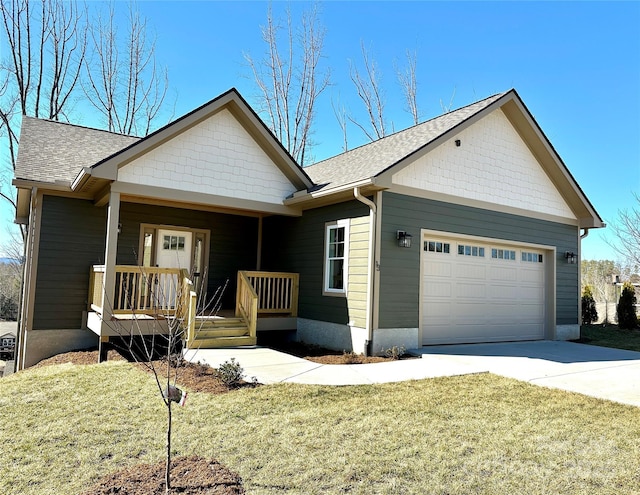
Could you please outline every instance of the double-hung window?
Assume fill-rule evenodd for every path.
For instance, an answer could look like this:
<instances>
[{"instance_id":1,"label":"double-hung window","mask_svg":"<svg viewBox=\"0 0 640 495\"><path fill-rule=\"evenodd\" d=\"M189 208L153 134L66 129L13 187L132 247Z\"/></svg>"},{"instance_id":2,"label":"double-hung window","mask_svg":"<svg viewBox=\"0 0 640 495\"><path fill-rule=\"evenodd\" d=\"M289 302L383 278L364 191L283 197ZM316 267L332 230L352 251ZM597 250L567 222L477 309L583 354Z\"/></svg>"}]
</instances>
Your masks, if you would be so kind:
<instances>
[{"instance_id":1,"label":"double-hung window","mask_svg":"<svg viewBox=\"0 0 640 495\"><path fill-rule=\"evenodd\" d=\"M346 295L348 253L349 225L348 220L340 220L335 222L327 223L325 229L325 248L324 271L324 293L327 295Z\"/></svg>"}]
</instances>

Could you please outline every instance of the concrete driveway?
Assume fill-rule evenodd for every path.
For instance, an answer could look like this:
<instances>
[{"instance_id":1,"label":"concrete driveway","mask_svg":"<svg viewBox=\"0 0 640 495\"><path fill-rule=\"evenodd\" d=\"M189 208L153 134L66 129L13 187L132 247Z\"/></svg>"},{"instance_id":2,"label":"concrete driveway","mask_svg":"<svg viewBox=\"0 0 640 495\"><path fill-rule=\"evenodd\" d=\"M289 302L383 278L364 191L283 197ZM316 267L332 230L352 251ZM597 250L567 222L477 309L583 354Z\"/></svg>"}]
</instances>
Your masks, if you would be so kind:
<instances>
[{"instance_id":1,"label":"concrete driveway","mask_svg":"<svg viewBox=\"0 0 640 495\"><path fill-rule=\"evenodd\" d=\"M409 380L487 372L528 382L532 384L565 390L640 407L640 353L566 342L548 341L530 342L436 346L423 348L417 351L419 359L370 364L348 365L321 365L264 347L205 349L187 352L185 357L195 362L201 361L215 367L233 357L242 365L248 377L256 377L258 381L265 384L283 382L325 385L354 385L397 382Z\"/></svg>"},{"instance_id":2,"label":"concrete driveway","mask_svg":"<svg viewBox=\"0 0 640 495\"><path fill-rule=\"evenodd\" d=\"M427 347L422 349L423 360L433 356L445 357L462 365L483 368L488 372L538 385L569 391L640 407L640 353L630 351L559 341L538 341L530 342L462 345Z\"/></svg>"}]
</instances>

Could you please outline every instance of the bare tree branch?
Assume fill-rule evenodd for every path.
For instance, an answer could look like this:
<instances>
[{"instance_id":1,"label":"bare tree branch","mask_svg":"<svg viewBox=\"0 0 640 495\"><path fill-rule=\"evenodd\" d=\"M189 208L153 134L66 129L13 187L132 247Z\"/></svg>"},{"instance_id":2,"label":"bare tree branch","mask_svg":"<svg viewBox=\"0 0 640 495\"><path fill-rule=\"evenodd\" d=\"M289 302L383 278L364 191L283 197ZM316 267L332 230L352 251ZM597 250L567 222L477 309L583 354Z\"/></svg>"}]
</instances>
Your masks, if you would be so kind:
<instances>
[{"instance_id":1,"label":"bare tree branch","mask_svg":"<svg viewBox=\"0 0 640 495\"><path fill-rule=\"evenodd\" d=\"M617 219L610 226L617 240L617 243L609 243L623 259L626 264L635 267L636 272L640 271L640 195L633 193L637 205L630 209L619 210Z\"/></svg>"},{"instance_id":2,"label":"bare tree branch","mask_svg":"<svg viewBox=\"0 0 640 495\"><path fill-rule=\"evenodd\" d=\"M111 131L126 134L145 135L158 124L159 113L167 95L168 85L167 69L157 66L155 56L156 40L147 38L147 20L139 13L134 4L130 2L126 36L121 39L116 25L115 14L115 6L111 2L106 17L102 13L89 29L89 41L92 57L86 58L85 67L86 78L82 85L85 95L91 104L104 116L107 129Z\"/></svg>"},{"instance_id":3,"label":"bare tree branch","mask_svg":"<svg viewBox=\"0 0 640 495\"><path fill-rule=\"evenodd\" d=\"M71 95L75 90L84 58L86 42L83 35L86 24L85 12L78 10L76 3L63 0L2 0L0 11L2 18L2 37L8 47L8 57L0 63L3 78L0 84L0 136L5 142L5 147L8 151L8 164L3 164L0 176L0 198L15 207L14 193L10 185L16 165L20 116L44 117L56 120L64 119Z\"/></svg>"},{"instance_id":4,"label":"bare tree branch","mask_svg":"<svg viewBox=\"0 0 640 495\"><path fill-rule=\"evenodd\" d=\"M50 36L53 59L50 70L52 82L49 92L49 101L48 118L60 121L67 109L70 97L73 93L79 81L86 53L87 30L85 21L86 12L79 11L77 5L73 3L60 2L52 4L50 16L51 20Z\"/></svg>"},{"instance_id":5,"label":"bare tree branch","mask_svg":"<svg viewBox=\"0 0 640 495\"><path fill-rule=\"evenodd\" d=\"M332 97L331 101L331 105L335 116L337 120L343 136L343 142L342 151L344 152L348 151L347 127L348 113L345 107L341 105L339 99L336 104Z\"/></svg>"},{"instance_id":6,"label":"bare tree branch","mask_svg":"<svg viewBox=\"0 0 640 495\"><path fill-rule=\"evenodd\" d=\"M406 54L407 58L407 65L405 69L401 71L397 66L396 69L397 77L405 98L406 104L406 109L411 115L413 120L413 124L416 125L420 122L420 114L417 101L417 78L416 74L417 58L417 53L407 50Z\"/></svg>"},{"instance_id":7,"label":"bare tree branch","mask_svg":"<svg viewBox=\"0 0 640 495\"><path fill-rule=\"evenodd\" d=\"M454 87L449 103L446 106L443 102L441 98L440 103L443 114L448 113L450 112L453 105L454 100L456 92L456 87Z\"/></svg>"},{"instance_id":8,"label":"bare tree branch","mask_svg":"<svg viewBox=\"0 0 640 495\"><path fill-rule=\"evenodd\" d=\"M311 10L303 13L299 29L294 28L291 12L288 8L285 27L275 20L270 5L267 14L267 24L262 29L262 37L267 49L262 60L254 60L249 53L243 54L250 68L259 91L259 111L266 115L267 125L299 164L304 165L308 160L308 154L313 144L311 140L316 101L329 84L330 72L320 70L320 62L323 56L325 29L320 26L318 5L314 5ZM284 29L284 37L279 36Z\"/></svg>"},{"instance_id":9,"label":"bare tree branch","mask_svg":"<svg viewBox=\"0 0 640 495\"><path fill-rule=\"evenodd\" d=\"M367 113L371 130L369 130L352 115L348 115L348 119L354 124L361 129L370 141L374 141L387 135L385 116L385 100L383 92L381 88L381 75L376 61L370 58L369 54L363 42L361 42L361 49L365 71L364 77L360 72L356 66L350 61L350 68L349 72L351 80L356 88L358 96L364 105Z\"/></svg>"}]
</instances>

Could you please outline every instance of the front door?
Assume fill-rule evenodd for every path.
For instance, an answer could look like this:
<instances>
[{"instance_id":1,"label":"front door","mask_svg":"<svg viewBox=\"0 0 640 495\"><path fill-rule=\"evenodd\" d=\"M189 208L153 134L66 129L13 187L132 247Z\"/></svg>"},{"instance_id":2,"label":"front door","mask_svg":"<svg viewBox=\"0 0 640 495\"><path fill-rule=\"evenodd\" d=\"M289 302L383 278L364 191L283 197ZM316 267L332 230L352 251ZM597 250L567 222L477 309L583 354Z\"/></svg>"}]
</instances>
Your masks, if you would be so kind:
<instances>
[{"instance_id":1,"label":"front door","mask_svg":"<svg viewBox=\"0 0 640 495\"><path fill-rule=\"evenodd\" d=\"M204 298L201 293L206 293L206 288L209 248L209 231L205 230L182 229L178 227L160 226L143 224L141 228L139 264L146 267L175 268L184 269L188 271L198 297L198 303ZM164 296L163 301L168 300Z\"/></svg>"},{"instance_id":2,"label":"front door","mask_svg":"<svg viewBox=\"0 0 640 495\"><path fill-rule=\"evenodd\" d=\"M158 240L156 244L156 264L161 268L175 268L187 270L187 272L191 272L191 255L192 233L187 231L183 231L163 229L158 229ZM160 276L162 283L157 286L161 288L161 294L156 294L162 307L174 308L175 303L180 285L180 280L178 276L165 274Z\"/></svg>"},{"instance_id":3,"label":"front door","mask_svg":"<svg viewBox=\"0 0 640 495\"><path fill-rule=\"evenodd\" d=\"M191 251L193 232L174 230L158 229L158 237L156 257L156 265L163 268L175 268L184 269L191 273L192 266Z\"/></svg>"}]
</instances>

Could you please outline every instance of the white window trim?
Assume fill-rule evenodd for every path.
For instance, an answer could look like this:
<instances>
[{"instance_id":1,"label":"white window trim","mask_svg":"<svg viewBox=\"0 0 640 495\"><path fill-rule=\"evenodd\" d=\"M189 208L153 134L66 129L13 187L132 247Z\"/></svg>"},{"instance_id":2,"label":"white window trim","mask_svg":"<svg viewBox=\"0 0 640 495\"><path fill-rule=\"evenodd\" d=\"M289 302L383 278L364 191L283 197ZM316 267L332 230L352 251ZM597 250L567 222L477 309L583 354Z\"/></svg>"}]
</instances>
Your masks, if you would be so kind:
<instances>
[{"instance_id":1,"label":"white window trim","mask_svg":"<svg viewBox=\"0 0 640 495\"><path fill-rule=\"evenodd\" d=\"M348 219L339 220L325 223L324 253L323 262L323 296L343 297L347 297L348 277L348 264L350 239L349 238L349 232L350 220ZM343 275L344 286L343 289L335 289L329 288L329 262L328 264L329 242L330 237L329 234L331 228L341 227L344 228L344 252Z\"/></svg>"}]
</instances>

